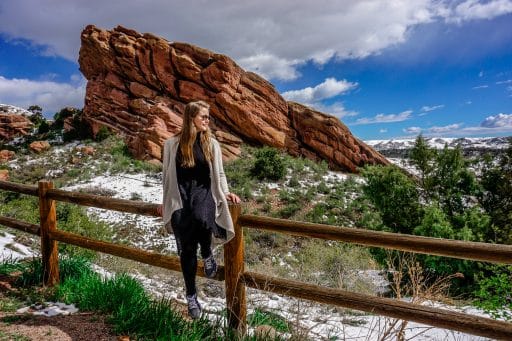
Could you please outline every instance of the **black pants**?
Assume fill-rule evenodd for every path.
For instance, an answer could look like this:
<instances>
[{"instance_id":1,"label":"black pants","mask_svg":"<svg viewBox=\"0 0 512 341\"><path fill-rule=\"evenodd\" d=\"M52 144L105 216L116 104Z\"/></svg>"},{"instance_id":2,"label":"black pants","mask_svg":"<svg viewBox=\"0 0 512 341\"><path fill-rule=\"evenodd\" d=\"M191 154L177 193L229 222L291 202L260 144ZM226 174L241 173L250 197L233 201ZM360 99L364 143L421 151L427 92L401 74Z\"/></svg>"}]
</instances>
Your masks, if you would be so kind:
<instances>
[{"instance_id":1,"label":"black pants","mask_svg":"<svg viewBox=\"0 0 512 341\"><path fill-rule=\"evenodd\" d=\"M174 212L171 222L176 242L186 289L186 294L190 296L196 293L196 289L195 278L197 270L197 254L198 244L201 248L201 255L203 259L209 257L212 253L211 248L212 236L212 232L202 223L193 218L191 214L185 208Z\"/></svg>"}]
</instances>

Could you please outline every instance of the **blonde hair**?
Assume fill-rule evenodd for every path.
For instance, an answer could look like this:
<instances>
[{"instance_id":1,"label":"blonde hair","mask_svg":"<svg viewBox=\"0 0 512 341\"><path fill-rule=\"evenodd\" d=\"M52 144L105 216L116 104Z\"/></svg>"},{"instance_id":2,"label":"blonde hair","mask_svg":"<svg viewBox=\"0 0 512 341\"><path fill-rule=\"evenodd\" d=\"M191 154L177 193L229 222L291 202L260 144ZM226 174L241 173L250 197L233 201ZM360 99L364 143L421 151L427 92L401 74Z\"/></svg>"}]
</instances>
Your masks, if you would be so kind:
<instances>
[{"instance_id":1,"label":"blonde hair","mask_svg":"<svg viewBox=\"0 0 512 341\"><path fill-rule=\"evenodd\" d=\"M183 123L180 135L179 144L179 151L181 158L181 166L185 168L190 168L195 166L195 162L193 152L193 146L197 136L197 130L193 122L194 119L203 108L209 111L209 105L203 101L195 101L189 103L185 106L185 110L183 118ZM209 127L206 131L200 132L200 141L201 147L206 159L211 162L213 158L212 150L210 141L211 135Z\"/></svg>"}]
</instances>

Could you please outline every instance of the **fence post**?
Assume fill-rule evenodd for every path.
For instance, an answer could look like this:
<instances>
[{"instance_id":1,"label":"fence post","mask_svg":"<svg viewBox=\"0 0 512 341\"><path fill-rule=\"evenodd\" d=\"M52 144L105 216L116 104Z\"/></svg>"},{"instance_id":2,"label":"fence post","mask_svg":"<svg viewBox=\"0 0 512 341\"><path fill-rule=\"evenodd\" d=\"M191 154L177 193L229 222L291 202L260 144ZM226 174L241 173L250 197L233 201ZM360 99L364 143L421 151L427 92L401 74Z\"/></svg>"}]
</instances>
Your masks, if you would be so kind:
<instances>
[{"instance_id":1,"label":"fence post","mask_svg":"<svg viewBox=\"0 0 512 341\"><path fill-rule=\"evenodd\" d=\"M241 206L238 204L234 205L230 205L230 212L233 220L235 232L233 239L224 246L224 258L225 280L226 298L228 321L228 326L241 334L245 334L246 328L246 306L245 285L242 278L244 271L244 242L242 226L238 223L238 219L241 213Z\"/></svg>"},{"instance_id":2,"label":"fence post","mask_svg":"<svg viewBox=\"0 0 512 341\"><path fill-rule=\"evenodd\" d=\"M46 191L53 188L53 182L39 181L38 184L39 206L40 213L41 253L43 268L43 285L52 286L59 283L58 247L57 242L49 237L49 232L56 229L56 207L55 201L47 198L46 195Z\"/></svg>"}]
</instances>

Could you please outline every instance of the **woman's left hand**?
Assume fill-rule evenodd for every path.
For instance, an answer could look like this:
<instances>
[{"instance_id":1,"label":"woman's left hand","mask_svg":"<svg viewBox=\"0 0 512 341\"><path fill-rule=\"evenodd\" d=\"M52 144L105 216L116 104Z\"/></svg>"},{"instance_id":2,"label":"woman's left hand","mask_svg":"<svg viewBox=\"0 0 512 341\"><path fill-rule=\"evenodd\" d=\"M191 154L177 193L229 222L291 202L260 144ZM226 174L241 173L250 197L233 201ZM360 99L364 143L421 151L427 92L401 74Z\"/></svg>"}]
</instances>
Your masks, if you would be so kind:
<instances>
[{"instance_id":1,"label":"woman's left hand","mask_svg":"<svg viewBox=\"0 0 512 341\"><path fill-rule=\"evenodd\" d=\"M229 201L234 202L232 203L237 204L241 202L241 200L236 194L232 193L228 193L227 195L226 193L226 199Z\"/></svg>"}]
</instances>

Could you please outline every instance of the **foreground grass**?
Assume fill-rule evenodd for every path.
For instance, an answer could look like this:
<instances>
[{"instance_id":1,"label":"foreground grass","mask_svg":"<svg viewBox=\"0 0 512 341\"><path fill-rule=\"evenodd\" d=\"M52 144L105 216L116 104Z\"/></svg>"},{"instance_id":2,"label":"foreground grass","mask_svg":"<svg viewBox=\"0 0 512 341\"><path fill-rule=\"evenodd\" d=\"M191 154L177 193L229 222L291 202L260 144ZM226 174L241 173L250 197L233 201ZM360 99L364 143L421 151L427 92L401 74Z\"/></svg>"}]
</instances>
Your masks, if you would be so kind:
<instances>
[{"instance_id":1,"label":"foreground grass","mask_svg":"<svg viewBox=\"0 0 512 341\"><path fill-rule=\"evenodd\" d=\"M240 340L225 325L225 321L221 316L215 321L211 321L203 317L195 321L191 321L183 316L176 304L168 299L156 300L147 293L139 282L126 274L116 275L110 278L103 278L92 270L89 261L85 258L63 256L60 260L60 285L50 290L42 291L37 288L41 286L42 272L39 259L35 259L29 262L19 262L5 259L0 265L0 275L8 275L14 272L18 273L15 285L20 287L19 293L26 297L8 298L0 300L0 310L13 312L23 304L46 300L62 301L69 304L73 303L83 311L91 311L107 315L114 332L119 335L127 335L137 340ZM270 324L274 321L280 325L276 330L287 331L286 322L278 317L267 315L262 311L258 311L256 316L250 316L249 324L254 326L262 323ZM259 338L255 336L246 336L241 340L268 340L268 338Z\"/></svg>"}]
</instances>

